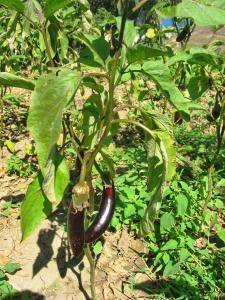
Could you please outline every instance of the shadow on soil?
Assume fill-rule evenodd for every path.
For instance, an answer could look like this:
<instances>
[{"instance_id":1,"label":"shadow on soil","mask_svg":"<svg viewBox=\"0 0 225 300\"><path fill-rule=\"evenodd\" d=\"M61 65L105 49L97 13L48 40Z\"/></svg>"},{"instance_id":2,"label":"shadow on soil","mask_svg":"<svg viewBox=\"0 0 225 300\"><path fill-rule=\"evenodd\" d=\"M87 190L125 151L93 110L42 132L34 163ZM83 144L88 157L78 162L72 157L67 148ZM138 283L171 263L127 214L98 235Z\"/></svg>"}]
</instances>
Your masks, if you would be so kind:
<instances>
[{"instance_id":1,"label":"shadow on soil","mask_svg":"<svg viewBox=\"0 0 225 300\"><path fill-rule=\"evenodd\" d=\"M10 201L14 204L19 203L17 202L22 202L23 198L24 200L25 194L20 194L18 195L10 195L4 196L0 199L6 201Z\"/></svg>"},{"instance_id":2,"label":"shadow on soil","mask_svg":"<svg viewBox=\"0 0 225 300\"><path fill-rule=\"evenodd\" d=\"M45 300L46 298L42 295L38 293L34 293L28 290L24 290L26 291L17 292L11 296L7 296L0 299L2 300Z\"/></svg>"},{"instance_id":3,"label":"shadow on soil","mask_svg":"<svg viewBox=\"0 0 225 300\"><path fill-rule=\"evenodd\" d=\"M33 265L33 277L39 273L42 268L46 267L51 260L54 254L54 250L52 245L54 238L57 233L58 226L65 225L66 219L66 215L64 211L58 210L48 218L52 223L50 229L44 229L40 230L38 238L37 243L40 249L39 253ZM73 273L77 279L78 283L78 288L83 294L86 300L91 300L91 299L83 286L81 278L81 273L84 269L84 264L82 261L84 255L83 255L76 259L72 258L68 244L67 235L65 234L61 239L61 244L58 250L56 257L56 261L59 273L61 278L65 278L68 269L70 269ZM29 299L33 299L31 298L17 298L23 300ZM75 267L78 266L79 271L75 271ZM55 221L57 222L57 225L54 225ZM44 299L43 297L39 299Z\"/></svg>"}]
</instances>

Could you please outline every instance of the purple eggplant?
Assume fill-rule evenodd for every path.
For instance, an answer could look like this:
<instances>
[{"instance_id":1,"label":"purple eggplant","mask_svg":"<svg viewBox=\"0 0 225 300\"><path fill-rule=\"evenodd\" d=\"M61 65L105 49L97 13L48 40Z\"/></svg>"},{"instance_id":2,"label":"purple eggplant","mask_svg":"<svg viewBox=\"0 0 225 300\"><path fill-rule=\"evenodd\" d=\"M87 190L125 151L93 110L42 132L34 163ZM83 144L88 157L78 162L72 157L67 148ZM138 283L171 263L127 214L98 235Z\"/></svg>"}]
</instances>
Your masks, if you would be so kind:
<instances>
[{"instance_id":1,"label":"purple eggplant","mask_svg":"<svg viewBox=\"0 0 225 300\"><path fill-rule=\"evenodd\" d=\"M68 237L71 249L74 256L74 257L78 257L82 254L84 246L84 237L85 233L84 226L84 208L80 211L74 208L73 206L73 202L71 201L68 211L67 222L68 233Z\"/></svg>"},{"instance_id":2,"label":"purple eggplant","mask_svg":"<svg viewBox=\"0 0 225 300\"><path fill-rule=\"evenodd\" d=\"M113 216L113 215L115 208L115 190L114 185L112 182L112 186L104 188L103 192L102 199L98 214L97 215L93 222L90 226L85 233L85 243L90 243L94 241L100 237L105 231L107 228Z\"/></svg>"}]
</instances>

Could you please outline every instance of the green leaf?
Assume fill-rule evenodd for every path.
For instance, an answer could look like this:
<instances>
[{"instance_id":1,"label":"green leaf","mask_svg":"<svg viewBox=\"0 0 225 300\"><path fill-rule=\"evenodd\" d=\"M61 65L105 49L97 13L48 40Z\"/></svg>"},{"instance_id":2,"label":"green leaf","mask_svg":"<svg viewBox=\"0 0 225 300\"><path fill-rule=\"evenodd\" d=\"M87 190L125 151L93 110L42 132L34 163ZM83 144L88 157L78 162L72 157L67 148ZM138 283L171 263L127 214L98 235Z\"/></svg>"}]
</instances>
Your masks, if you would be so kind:
<instances>
[{"instance_id":1,"label":"green leaf","mask_svg":"<svg viewBox=\"0 0 225 300\"><path fill-rule=\"evenodd\" d=\"M101 151L100 149L100 153L103 159L107 166L111 176L113 178L115 177L115 173L114 162L110 155L108 154L102 149Z\"/></svg>"},{"instance_id":2,"label":"green leaf","mask_svg":"<svg viewBox=\"0 0 225 300\"><path fill-rule=\"evenodd\" d=\"M210 26L225 25L225 9L224 0L218 1L187 0L183 0L182 2L175 6L168 6L160 10L161 15L168 18L174 17L183 18L188 18L186 17L192 18L197 25L204 26Z\"/></svg>"},{"instance_id":3,"label":"green leaf","mask_svg":"<svg viewBox=\"0 0 225 300\"><path fill-rule=\"evenodd\" d=\"M194 46L189 49L185 51L178 51L175 55L168 59L167 64L169 66L181 61L186 62L188 62L190 64L196 64L201 66L205 66L209 64L209 65L216 66L216 61L215 59L216 57L214 52L210 51L210 49L206 49L200 46Z\"/></svg>"},{"instance_id":4,"label":"green leaf","mask_svg":"<svg viewBox=\"0 0 225 300\"><path fill-rule=\"evenodd\" d=\"M178 243L176 240L172 239L168 241L160 248L160 251L164 251L177 249Z\"/></svg>"},{"instance_id":5,"label":"green leaf","mask_svg":"<svg viewBox=\"0 0 225 300\"><path fill-rule=\"evenodd\" d=\"M155 57L162 56L166 55L166 52L161 50L162 49L152 48L147 46L143 44L138 44L136 47L128 48L127 53L127 59L129 64L135 63L137 62L144 61L150 58Z\"/></svg>"},{"instance_id":6,"label":"green leaf","mask_svg":"<svg viewBox=\"0 0 225 300\"><path fill-rule=\"evenodd\" d=\"M94 245L93 249L96 256L100 254L102 252L103 246L101 241L99 241Z\"/></svg>"},{"instance_id":7,"label":"green leaf","mask_svg":"<svg viewBox=\"0 0 225 300\"><path fill-rule=\"evenodd\" d=\"M154 222L158 214L159 210L161 206L161 199L162 201L164 191L166 187L166 181L168 170L168 157L166 149L164 144L160 138L156 134L156 137L149 139L148 134L146 134L147 142L148 150L147 148L148 156L148 188L150 192L150 197L148 206L145 212L144 217L141 222L141 234L144 235L148 234L152 230L154 230Z\"/></svg>"},{"instance_id":8,"label":"green leaf","mask_svg":"<svg viewBox=\"0 0 225 300\"><path fill-rule=\"evenodd\" d=\"M63 8L69 4L69 3L73 1L70 0L47 0L44 10L44 14L46 18L48 18L52 15L57 11L62 8Z\"/></svg>"},{"instance_id":9,"label":"green leaf","mask_svg":"<svg viewBox=\"0 0 225 300\"><path fill-rule=\"evenodd\" d=\"M0 294L2 299L6 299L10 296L8 295L12 296L17 292L7 280L1 280L0 283ZM12 297L11 298L12 300Z\"/></svg>"},{"instance_id":10,"label":"green leaf","mask_svg":"<svg viewBox=\"0 0 225 300\"><path fill-rule=\"evenodd\" d=\"M208 90L208 79L207 77L202 75L203 76L197 76L191 77L187 86L188 91L190 96L192 100L196 100L202 97L204 93Z\"/></svg>"},{"instance_id":11,"label":"green leaf","mask_svg":"<svg viewBox=\"0 0 225 300\"><path fill-rule=\"evenodd\" d=\"M69 171L67 166L66 161L64 157L60 155L58 155L56 159L56 164L55 183L55 195L57 200L58 198L58 201L61 201L63 197L65 191L68 185L70 180Z\"/></svg>"},{"instance_id":12,"label":"green leaf","mask_svg":"<svg viewBox=\"0 0 225 300\"><path fill-rule=\"evenodd\" d=\"M218 199L217 200L216 198L215 203L216 208L221 209L225 208L225 206L222 200Z\"/></svg>"},{"instance_id":13,"label":"green leaf","mask_svg":"<svg viewBox=\"0 0 225 300\"><path fill-rule=\"evenodd\" d=\"M82 82L83 85L90 88L98 93L102 93L104 90L104 86L101 86L103 85L97 83L94 78L90 77L85 77Z\"/></svg>"},{"instance_id":14,"label":"green leaf","mask_svg":"<svg viewBox=\"0 0 225 300\"><path fill-rule=\"evenodd\" d=\"M190 253L186 248L181 248L180 251L180 262L185 262L186 261L188 257L190 257L191 254Z\"/></svg>"},{"instance_id":15,"label":"green leaf","mask_svg":"<svg viewBox=\"0 0 225 300\"><path fill-rule=\"evenodd\" d=\"M0 72L0 85L16 87L30 90L34 90L35 86L35 85L34 81L26 79L23 78L6 72Z\"/></svg>"},{"instance_id":16,"label":"green leaf","mask_svg":"<svg viewBox=\"0 0 225 300\"><path fill-rule=\"evenodd\" d=\"M124 216L126 219L130 217L131 217L131 216L136 214L136 210L134 205L133 204L129 204L125 207L124 212Z\"/></svg>"},{"instance_id":17,"label":"green leaf","mask_svg":"<svg viewBox=\"0 0 225 300\"><path fill-rule=\"evenodd\" d=\"M66 69L62 69L52 73L41 75L37 81L35 89L32 96L32 100L28 117L28 125L36 144L37 155L40 167L43 174L49 157L54 146L57 142L61 131L63 111L70 102L78 88L81 80L81 74L77 72Z\"/></svg>"},{"instance_id":18,"label":"green leaf","mask_svg":"<svg viewBox=\"0 0 225 300\"><path fill-rule=\"evenodd\" d=\"M5 272L13 275L14 274L18 271L22 269L21 268L20 264L12 263L10 262L6 264L3 268L3 269Z\"/></svg>"},{"instance_id":19,"label":"green leaf","mask_svg":"<svg viewBox=\"0 0 225 300\"><path fill-rule=\"evenodd\" d=\"M111 226L117 230L120 228L121 228L121 224L120 219L116 216L114 215L110 223Z\"/></svg>"},{"instance_id":20,"label":"green leaf","mask_svg":"<svg viewBox=\"0 0 225 300\"><path fill-rule=\"evenodd\" d=\"M225 187L225 179L224 178L222 179L218 182L217 181L216 187Z\"/></svg>"},{"instance_id":21,"label":"green leaf","mask_svg":"<svg viewBox=\"0 0 225 300\"><path fill-rule=\"evenodd\" d=\"M44 21L44 17L43 13L42 8L38 1L34 0L28 0L25 2L25 6L24 15L32 21L32 23L41 24L43 24L45 20Z\"/></svg>"},{"instance_id":22,"label":"green leaf","mask_svg":"<svg viewBox=\"0 0 225 300\"><path fill-rule=\"evenodd\" d=\"M21 218L21 222L22 240L26 239L26 238L32 234L32 233L37 227L53 210L52 205L44 194L42 190L42 185L43 179L40 173L29 186L25 197L22 203L21 208L20 216Z\"/></svg>"},{"instance_id":23,"label":"green leaf","mask_svg":"<svg viewBox=\"0 0 225 300\"><path fill-rule=\"evenodd\" d=\"M0 0L0 5L3 5L9 8L10 9L14 9L18 12L23 13L24 9L24 5L22 1L18 0Z\"/></svg>"},{"instance_id":24,"label":"green leaf","mask_svg":"<svg viewBox=\"0 0 225 300\"><path fill-rule=\"evenodd\" d=\"M0 281L1 281L6 278L6 276L4 272L3 273L2 269L0 269Z\"/></svg>"},{"instance_id":25,"label":"green leaf","mask_svg":"<svg viewBox=\"0 0 225 300\"><path fill-rule=\"evenodd\" d=\"M176 173L176 157L177 149L175 143L174 137L167 131L158 131L157 134L160 138L165 148L167 155L168 160L167 163L167 171L166 178L168 184L173 178Z\"/></svg>"},{"instance_id":26,"label":"green leaf","mask_svg":"<svg viewBox=\"0 0 225 300\"><path fill-rule=\"evenodd\" d=\"M54 206L57 206L61 201L63 197L65 190L68 185L69 181L69 173L64 157L60 155L56 150L55 152L55 148L54 146L54 151L52 151L45 168L44 181L43 179L42 187L43 191L47 197L50 202L54 204Z\"/></svg>"},{"instance_id":27,"label":"green leaf","mask_svg":"<svg viewBox=\"0 0 225 300\"><path fill-rule=\"evenodd\" d=\"M82 63L88 63L88 61L92 59L97 65L104 66L106 60L109 56L110 52L110 47L107 41L101 36L97 36L80 33L74 36L75 38L79 40L83 43L88 47L89 51L88 52L85 48L81 53L81 58L78 60Z\"/></svg>"},{"instance_id":28,"label":"green leaf","mask_svg":"<svg viewBox=\"0 0 225 300\"><path fill-rule=\"evenodd\" d=\"M67 58L67 56L69 45L69 40L65 33L60 31L59 33L60 49L60 58L63 59Z\"/></svg>"},{"instance_id":29,"label":"green leaf","mask_svg":"<svg viewBox=\"0 0 225 300\"><path fill-rule=\"evenodd\" d=\"M173 214L171 213L165 212L167 213L164 213L160 219L160 233L163 234L169 232L173 227L175 223L175 220Z\"/></svg>"},{"instance_id":30,"label":"green leaf","mask_svg":"<svg viewBox=\"0 0 225 300\"><path fill-rule=\"evenodd\" d=\"M4 143L4 144L11 153L13 153L15 150L15 144L10 140L6 140Z\"/></svg>"},{"instance_id":31,"label":"green leaf","mask_svg":"<svg viewBox=\"0 0 225 300\"><path fill-rule=\"evenodd\" d=\"M217 231L217 234L220 239L225 243L225 229L219 231Z\"/></svg>"},{"instance_id":32,"label":"green leaf","mask_svg":"<svg viewBox=\"0 0 225 300\"><path fill-rule=\"evenodd\" d=\"M181 193L176 196L177 208L177 215L180 216L184 216L185 212L186 213L188 206L189 202L185 194Z\"/></svg>"},{"instance_id":33,"label":"green leaf","mask_svg":"<svg viewBox=\"0 0 225 300\"><path fill-rule=\"evenodd\" d=\"M3 216L7 217L11 215L11 213L9 209L4 209L2 213Z\"/></svg>"},{"instance_id":34,"label":"green leaf","mask_svg":"<svg viewBox=\"0 0 225 300\"><path fill-rule=\"evenodd\" d=\"M101 122L102 108L101 96L97 94L92 94L86 101L84 105L83 112L83 120L82 129L84 133L84 139L83 143L84 147L90 148L96 144L98 136L100 126Z\"/></svg>"},{"instance_id":35,"label":"green leaf","mask_svg":"<svg viewBox=\"0 0 225 300\"><path fill-rule=\"evenodd\" d=\"M124 39L123 41L127 47L131 47L133 45L135 38L137 35L137 30L135 26L134 25L134 21L132 20L127 20L126 23L124 33ZM117 17L116 20L118 31L120 31L122 18L121 17Z\"/></svg>"},{"instance_id":36,"label":"green leaf","mask_svg":"<svg viewBox=\"0 0 225 300\"><path fill-rule=\"evenodd\" d=\"M170 71L166 65L162 62L158 61L148 61L150 62L145 62L142 67L144 73L157 83L160 87L165 96L168 100L177 110L181 112L182 116L185 120L189 120L189 116L188 107L190 101L184 98L184 97L179 90L175 85L172 80L171 76Z\"/></svg>"},{"instance_id":37,"label":"green leaf","mask_svg":"<svg viewBox=\"0 0 225 300\"><path fill-rule=\"evenodd\" d=\"M165 267L163 272L163 276L166 277L171 276L179 272L180 272L180 263L177 263L173 265L172 261L169 261L167 265Z\"/></svg>"}]
</instances>

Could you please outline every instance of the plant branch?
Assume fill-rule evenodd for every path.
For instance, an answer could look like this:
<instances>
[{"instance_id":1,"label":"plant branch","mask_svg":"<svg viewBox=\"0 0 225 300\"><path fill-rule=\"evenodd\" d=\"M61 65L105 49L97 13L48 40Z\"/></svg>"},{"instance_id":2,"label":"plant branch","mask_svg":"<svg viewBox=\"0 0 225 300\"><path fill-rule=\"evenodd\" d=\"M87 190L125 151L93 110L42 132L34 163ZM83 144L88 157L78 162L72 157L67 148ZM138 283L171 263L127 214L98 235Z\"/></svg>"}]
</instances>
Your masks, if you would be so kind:
<instances>
[{"instance_id":1,"label":"plant branch","mask_svg":"<svg viewBox=\"0 0 225 300\"><path fill-rule=\"evenodd\" d=\"M86 72L83 74L83 78L90 77L102 77L108 79L109 79L109 77L106 73L96 72Z\"/></svg>"},{"instance_id":2,"label":"plant branch","mask_svg":"<svg viewBox=\"0 0 225 300\"><path fill-rule=\"evenodd\" d=\"M128 119L115 119L110 123L114 124L112 123L126 123L131 124L133 125L141 128L151 135L151 137L155 138L155 134L148 128L144 125L134 120Z\"/></svg>"},{"instance_id":3,"label":"plant branch","mask_svg":"<svg viewBox=\"0 0 225 300\"><path fill-rule=\"evenodd\" d=\"M125 5L124 12L122 18L120 32L119 36L119 40L117 50L118 52L122 46L122 45L124 34L126 24L127 16L128 16L127 14L129 1L127 0L126 0Z\"/></svg>"},{"instance_id":4,"label":"plant branch","mask_svg":"<svg viewBox=\"0 0 225 300\"><path fill-rule=\"evenodd\" d=\"M144 0L140 1L140 2L136 4L136 6L132 8L128 15L129 15L135 12L139 9L146 4L148 4L146 3L150 1L148 0Z\"/></svg>"},{"instance_id":5,"label":"plant branch","mask_svg":"<svg viewBox=\"0 0 225 300\"><path fill-rule=\"evenodd\" d=\"M86 247L84 249L85 254L89 262L90 266L90 280L91 292L92 300L97 300L95 288L95 260L92 255L90 250L89 245L86 245Z\"/></svg>"},{"instance_id":6,"label":"plant branch","mask_svg":"<svg viewBox=\"0 0 225 300\"><path fill-rule=\"evenodd\" d=\"M54 67L55 65L53 59L51 55L50 48L48 42L46 31L46 29L44 25L42 29L41 28L41 33L43 37L46 49L47 55L51 65L51 67Z\"/></svg>"},{"instance_id":7,"label":"plant branch","mask_svg":"<svg viewBox=\"0 0 225 300\"><path fill-rule=\"evenodd\" d=\"M79 150L78 150L80 146L78 142L76 137L75 136L72 126L70 122L70 120L66 120L66 122L65 122L67 126L71 139L71 141L76 152L79 159L81 163L83 163L83 159L80 154Z\"/></svg>"},{"instance_id":8,"label":"plant branch","mask_svg":"<svg viewBox=\"0 0 225 300\"><path fill-rule=\"evenodd\" d=\"M212 197L213 182L212 177L214 171L214 167L218 157L219 153L221 149L222 142L225 130L224 124L222 124L222 129L220 132L221 124L216 124L217 140L217 147L208 169L208 190L207 197L206 197L203 209L203 215L205 214L209 203Z\"/></svg>"}]
</instances>

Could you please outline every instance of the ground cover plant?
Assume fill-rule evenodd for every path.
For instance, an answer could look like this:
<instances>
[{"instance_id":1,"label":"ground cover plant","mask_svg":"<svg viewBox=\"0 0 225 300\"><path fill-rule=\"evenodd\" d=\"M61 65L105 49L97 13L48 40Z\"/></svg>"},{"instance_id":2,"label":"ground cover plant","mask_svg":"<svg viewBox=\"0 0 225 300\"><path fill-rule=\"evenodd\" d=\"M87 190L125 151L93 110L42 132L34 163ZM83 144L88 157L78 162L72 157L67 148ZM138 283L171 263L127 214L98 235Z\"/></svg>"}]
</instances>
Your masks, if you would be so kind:
<instances>
[{"instance_id":1,"label":"ground cover plant","mask_svg":"<svg viewBox=\"0 0 225 300\"><path fill-rule=\"evenodd\" d=\"M224 139L225 123L224 56L221 41L214 41L204 46L190 46L190 39L197 26L211 26L215 32L225 25L225 1L190 0L176 1L137 1L119 0L114 3L98 1L72 1L0 0L1 31L0 36L0 56L1 116L0 147L8 149L10 156L7 162L7 172L22 177L33 177L20 208L22 241L27 239L41 223L62 205L67 213L67 233L72 255L79 261L84 253L90 264L91 299L98 299L95 288L95 271L98 258L103 248L101 236L108 226L114 232L125 226L137 237L144 240L149 252L141 255L146 267L138 271L147 275L149 280L140 284L136 282L134 274L130 274L129 281L131 290L144 290L147 294L168 299L223 299L225 291L224 258L225 231L224 227L225 165ZM22 116L16 129L19 134L29 134L33 141L26 149L26 155L22 158L18 156L13 138L7 135L8 119L19 110ZM21 99L10 92L9 87L27 90L32 94L28 110L21 103ZM14 204L9 201L3 208L3 217L7 216ZM6 286L4 269L0 283ZM19 126L25 121L27 130Z\"/></svg>"}]
</instances>

